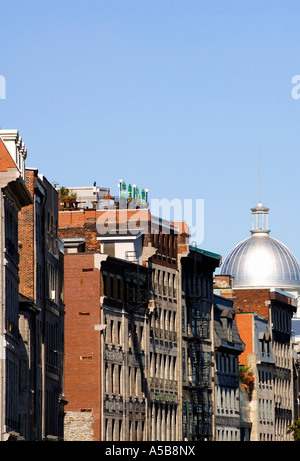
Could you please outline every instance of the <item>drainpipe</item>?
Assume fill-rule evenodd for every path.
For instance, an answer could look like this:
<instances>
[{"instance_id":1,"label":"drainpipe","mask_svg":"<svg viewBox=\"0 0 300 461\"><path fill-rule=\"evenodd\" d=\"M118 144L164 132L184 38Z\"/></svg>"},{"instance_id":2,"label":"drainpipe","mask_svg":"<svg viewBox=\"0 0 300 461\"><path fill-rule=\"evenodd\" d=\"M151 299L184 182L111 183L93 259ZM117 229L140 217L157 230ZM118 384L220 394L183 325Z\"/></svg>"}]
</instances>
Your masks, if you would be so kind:
<instances>
[{"instance_id":1,"label":"drainpipe","mask_svg":"<svg viewBox=\"0 0 300 461\"><path fill-rule=\"evenodd\" d=\"M5 325L5 272L4 253L5 247L4 243L5 239L5 231L4 208L4 196L1 190L1 259L2 281L2 290L1 323L1 327L0 336L1 340L0 347L1 376L1 382L0 384L1 388L0 392L1 400L1 431L0 440L3 441L4 432L5 412L5 341L4 337Z\"/></svg>"}]
</instances>

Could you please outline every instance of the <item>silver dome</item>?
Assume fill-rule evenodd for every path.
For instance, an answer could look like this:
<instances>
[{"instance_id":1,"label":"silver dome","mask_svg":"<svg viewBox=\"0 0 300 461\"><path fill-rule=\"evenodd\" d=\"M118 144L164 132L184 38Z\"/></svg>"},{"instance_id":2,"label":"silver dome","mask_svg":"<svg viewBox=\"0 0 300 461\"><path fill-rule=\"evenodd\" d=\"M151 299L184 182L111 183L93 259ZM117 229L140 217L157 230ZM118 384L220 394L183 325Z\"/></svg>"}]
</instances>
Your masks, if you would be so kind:
<instances>
[{"instance_id":1,"label":"silver dome","mask_svg":"<svg viewBox=\"0 0 300 461\"><path fill-rule=\"evenodd\" d=\"M226 274L234 277L234 287L238 288L255 287L260 287L264 288L271 287L276 287L281 289L300 290L300 266L292 252L283 244L279 241L269 236L269 230L262 224L261 228L252 226L252 236L239 243L228 255L225 259L221 267L221 274ZM252 209L252 215L262 214L267 215L268 209L264 208L259 204L257 208Z\"/></svg>"}]
</instances>

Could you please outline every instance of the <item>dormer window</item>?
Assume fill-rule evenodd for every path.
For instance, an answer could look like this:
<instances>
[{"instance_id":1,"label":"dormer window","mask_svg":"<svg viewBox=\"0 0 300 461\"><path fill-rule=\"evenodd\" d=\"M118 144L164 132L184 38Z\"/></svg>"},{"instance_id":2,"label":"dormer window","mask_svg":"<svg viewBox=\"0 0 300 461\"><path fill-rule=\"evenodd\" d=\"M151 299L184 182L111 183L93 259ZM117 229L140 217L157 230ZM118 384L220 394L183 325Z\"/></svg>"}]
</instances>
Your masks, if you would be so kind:
<instances>
[{"instance_id":1,"label":"dormer window","mask_svg":"<svg viewBox=\"0 0 300 461\"><path fill-rule=\"evenodd\" d=\"M223 310L220 316L222 322L222 326L224 331L226 330L227 332L227 339L230 343L231 342L233 341L233 322L235 314L234 313L233 309L228 308Z\"/></svg>"},{"instance_id":2,"label":"dormer window","mask_svg":"<svg viewBox=\"0 0 300 461\"><path fill-rule=\"evenodd\" d=\"M270 340L271 342L270 334L268 333L260 332L259 335L259 339L261 347L261 353L269 355L270 353Z\"/></svg>"}]
</instances>

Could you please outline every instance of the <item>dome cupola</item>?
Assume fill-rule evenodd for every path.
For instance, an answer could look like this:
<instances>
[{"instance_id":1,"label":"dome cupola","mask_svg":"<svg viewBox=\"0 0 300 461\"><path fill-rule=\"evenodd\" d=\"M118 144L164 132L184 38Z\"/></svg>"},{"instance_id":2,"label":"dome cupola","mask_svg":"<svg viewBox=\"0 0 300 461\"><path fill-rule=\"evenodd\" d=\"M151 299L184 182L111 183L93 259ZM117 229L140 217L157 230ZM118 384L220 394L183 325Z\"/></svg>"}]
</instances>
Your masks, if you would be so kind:
<instances>
[{"instance_id":1,"label":"dome cupola","mask_svg":"<svg viewBox=\"0 0 300 461\"><path fill-rule=\"evenodd\" d=\"M234 288L267 288L274 287L287 290L300 290L300 267L298 262L294 255L284 244L270 236L268 217L269 209L262 206L260 201L256 207L251 209L252 213L252 223L251 236L241 242L233 248L225 259L221 267L221 274L231 275L234 279Z\"/></svg>"}]
</instances>

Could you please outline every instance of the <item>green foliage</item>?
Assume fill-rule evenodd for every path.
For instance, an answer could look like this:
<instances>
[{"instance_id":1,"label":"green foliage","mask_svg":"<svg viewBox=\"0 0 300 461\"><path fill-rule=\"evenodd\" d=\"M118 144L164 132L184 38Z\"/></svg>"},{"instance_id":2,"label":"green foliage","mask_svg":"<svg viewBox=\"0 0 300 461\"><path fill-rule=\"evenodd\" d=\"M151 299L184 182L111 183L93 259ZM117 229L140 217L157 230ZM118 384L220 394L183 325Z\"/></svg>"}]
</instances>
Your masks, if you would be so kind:
<instances>
[{"instance_id":1,"label":"green foliage","mask_svg":"<svg viewBox=\"0 0 300 461\"><path fill-rule=\"evenodd\" d=\"M252 371L251 371L249 365L248 367L244 365L240 365L239 368L239 377L240 385L245 388L247 389L251 389L253 387L254 383L254 379Z\"/></svg>"},{"instance_id":2,"label":"green foliage","mask_svg":"<svg viewBox=\"0 0 300 461\"><path fill-rule=\"evenodd\" d=\"M293 433L294 442L295 441L300 441L300 417L298 420L294 421L294 424L290 425L288 429L287 433Z\"/></svg>"},{"instance_id":3,"label":"green foliage","mask_svg":"<svg viewBox=\"0 0 300 461\"><path fill-rule=\"evenodd\" d=\"M61 198L70 197L74 200L76 200L77 196L77 194L75 193L71 193L71 195L69 189L65 187L61 187L59 190L59 194Z\"/></svg>"}]
</instances>

